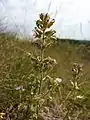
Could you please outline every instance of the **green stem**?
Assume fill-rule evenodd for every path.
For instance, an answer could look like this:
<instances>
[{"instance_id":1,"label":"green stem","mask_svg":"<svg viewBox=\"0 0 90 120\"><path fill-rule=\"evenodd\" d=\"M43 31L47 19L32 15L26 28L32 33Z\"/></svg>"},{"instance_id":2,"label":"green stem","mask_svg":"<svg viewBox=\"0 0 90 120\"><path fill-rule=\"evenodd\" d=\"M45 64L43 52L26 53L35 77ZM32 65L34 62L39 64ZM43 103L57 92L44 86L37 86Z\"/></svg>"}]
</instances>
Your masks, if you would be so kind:
<instances>
[{"instance_id":1,"label":"green stem","mask_svg":"<svg viewBox=\"0 0 90 120\"><path fill-rule=\"evenodd\" d=\"M69 92L66 97L64 101L61 103L60 107L65 103L70 96L74 91L74 89L73 89L70 91Z\"/></svg>"},{"instance_id":2,"label":"green stem","mask_svg":"<svg viewBox=\"0 0 90 120\"><path fill-rule=\"evenodd\" d=\"M44 49L42 45L41 50L40 56L41 58L41 62L40 60L41 64L41 68L40 73L41 75L40 82L39 86L40 84L39 89L39 96L41 94L41 90L43 77L44 76L43 71L43 63L44 53ZM37 116L38 118L38 114L40 109L40 104L38 100L37 105ZM43 46L45 41L44 38L44 30L43 32L43 36L42 41L43 39Z\"/></svg>"},{"instance_id":3,"label":"green stem","mask_svg":"<svg viewBox=\"0 0 90 120\"><path fill-rule=\"evenodd\" d=\"M43 77L43 63L44 53L44 49L42 45L41 50L41 54L40 52L41 60L41 66L42 64L41 69L41 76L39 89L39 95L41 93L41 89ZM46 31L43 31L43 39L42 37L43 44L43 46L45 41L44 36L44 32Z\"/></svg>"}]
</instances>

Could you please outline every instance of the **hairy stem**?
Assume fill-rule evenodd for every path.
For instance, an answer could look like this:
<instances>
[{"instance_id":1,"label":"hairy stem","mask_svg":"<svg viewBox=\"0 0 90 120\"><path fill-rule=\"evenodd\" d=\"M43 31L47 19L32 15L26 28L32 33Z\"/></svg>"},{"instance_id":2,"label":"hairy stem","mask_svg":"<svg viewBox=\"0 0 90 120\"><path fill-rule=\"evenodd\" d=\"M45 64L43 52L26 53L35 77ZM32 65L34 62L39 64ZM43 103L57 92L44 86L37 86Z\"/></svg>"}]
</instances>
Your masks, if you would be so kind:
<instances>
[{"instance_id":1,"label":"hairy stem","mask_svg":"<svg viewBox=\"0 0 90 120\"><path fill-rule=\"evenodd\" d=\"M43 39L42 37L43 44L41 48L41 54L40 52L41 60L41 76L39 89L39 95L41 93L41 89L43 77L43 64L44 52L44 48L43 48L45 41L44 36L44 32L46 31L43 31Z\"/></svg>"}]
</instances>

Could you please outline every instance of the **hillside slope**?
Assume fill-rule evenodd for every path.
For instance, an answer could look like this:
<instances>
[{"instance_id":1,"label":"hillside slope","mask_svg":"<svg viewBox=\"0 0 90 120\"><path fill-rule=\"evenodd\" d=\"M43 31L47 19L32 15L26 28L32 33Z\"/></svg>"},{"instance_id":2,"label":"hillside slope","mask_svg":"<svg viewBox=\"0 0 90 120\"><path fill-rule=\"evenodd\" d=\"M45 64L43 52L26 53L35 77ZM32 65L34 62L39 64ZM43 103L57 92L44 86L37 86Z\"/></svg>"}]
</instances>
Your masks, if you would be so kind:
<instances>
[{"instance_id":1,"label":"hillside slope","mask_svg":"<svg viewBox=\"0 0 90 120\"><path fill-rule=\"evenodd\" d=\"M16 98L17 100L17 95L8 89L13 89L14 85L18 86L21 82L22 83L28 82L28 79L31 73L31 71L30 71L32 66L30 56L29 58L28 53L32 53L34 55L38 54L38 50L37 47L28 40L20 40L15 38L15 36L7 35L7 36L2 35L1 37L0 35L0 106L1 108L11 101L15 102L14 101ZM50 56L55 59L56 59L58 64L56 66L52 74L63 79L66 84L67 84L68 80L70 80L72 76L72 70L71 72L72 64L74 63L78 63L83 64L83 74L80 80L84 85L84 86L82 89L84 93L85 94L89 96L87 102L86 100L86 104L90 107L90 66L90 56L89 42L84 42L80 41L80 42L72 40L58 40L58 42L46 51L45 54L46 56ZM85 84L83 83L84 81L85 83Z\"/></svg>"}]
</instances>

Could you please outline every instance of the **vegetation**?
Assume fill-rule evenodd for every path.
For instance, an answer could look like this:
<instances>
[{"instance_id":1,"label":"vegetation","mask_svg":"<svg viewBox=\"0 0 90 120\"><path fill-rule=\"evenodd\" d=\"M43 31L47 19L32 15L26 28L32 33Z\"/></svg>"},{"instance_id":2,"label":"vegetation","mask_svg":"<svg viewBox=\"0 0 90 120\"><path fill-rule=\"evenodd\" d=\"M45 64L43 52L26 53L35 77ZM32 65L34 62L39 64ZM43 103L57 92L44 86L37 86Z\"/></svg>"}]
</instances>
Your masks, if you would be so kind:
<instances>
[{"instance_id":1,"label":"vegetation","mask_svg":"<svg viewBox=\"0 0 90 120\"><path fill-rule=\"evenodd\" d=\"M51 28L55 21L54 19L50 19L50 15L41 13L38 20L36 22L36 26L34 30L34 37L35 37L34 41L20 40L14 35L8 34L1 34L0 37L0 94L0 120L89 120L90 112L90 83L89 81L90 77L89 73L90 71L89 64L90 66L89 57L90 52L89 47L89 42L70 40L65 40L57 39L55 35L56 31Z\"/></svg>"}]
</instances>

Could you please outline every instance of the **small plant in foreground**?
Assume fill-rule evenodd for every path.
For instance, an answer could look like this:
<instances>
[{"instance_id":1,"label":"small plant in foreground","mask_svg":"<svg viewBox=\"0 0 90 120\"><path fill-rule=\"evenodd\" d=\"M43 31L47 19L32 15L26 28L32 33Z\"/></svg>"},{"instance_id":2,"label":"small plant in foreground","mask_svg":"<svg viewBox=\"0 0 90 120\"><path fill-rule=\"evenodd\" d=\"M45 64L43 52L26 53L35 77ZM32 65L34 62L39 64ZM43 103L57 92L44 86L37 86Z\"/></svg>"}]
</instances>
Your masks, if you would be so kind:
<instances>
[{"instance_id":1,"label":"small plant in foreground","mask_svg":"<svg viewBox=\"0 0 90 120\"><path fill-rule=\"evenodd\" d=\"M41 108L43 108L46 101L50 96L51 94L54 82L52 76L51 78L50 74L56 64L56 60L50 57L45 57L45 50L52 45L55 39L56 39L55 35L56 31L51 29L50 29L53 24L56 21L53 19L51 20L49 15L47 14L49 13L45 14L41 13L39 16L39 18L36 22L36 26L34 32L35 32L35 36L36 40L35 42L39 47L38 46L39 52L39 54L36 59L35 69L37 70L33 70L37 72L38 70L38 74L37 79L38 79L35 84L38 84L33 88L37 90L33 91L32 89L33 99L35 99L35 108L34 108L36 116L33 116L37 118L35 119L38 119L39 114L43 109ZM33 104L32 102L32 106L34 106Z\"/></svg>"}]
</instances>

